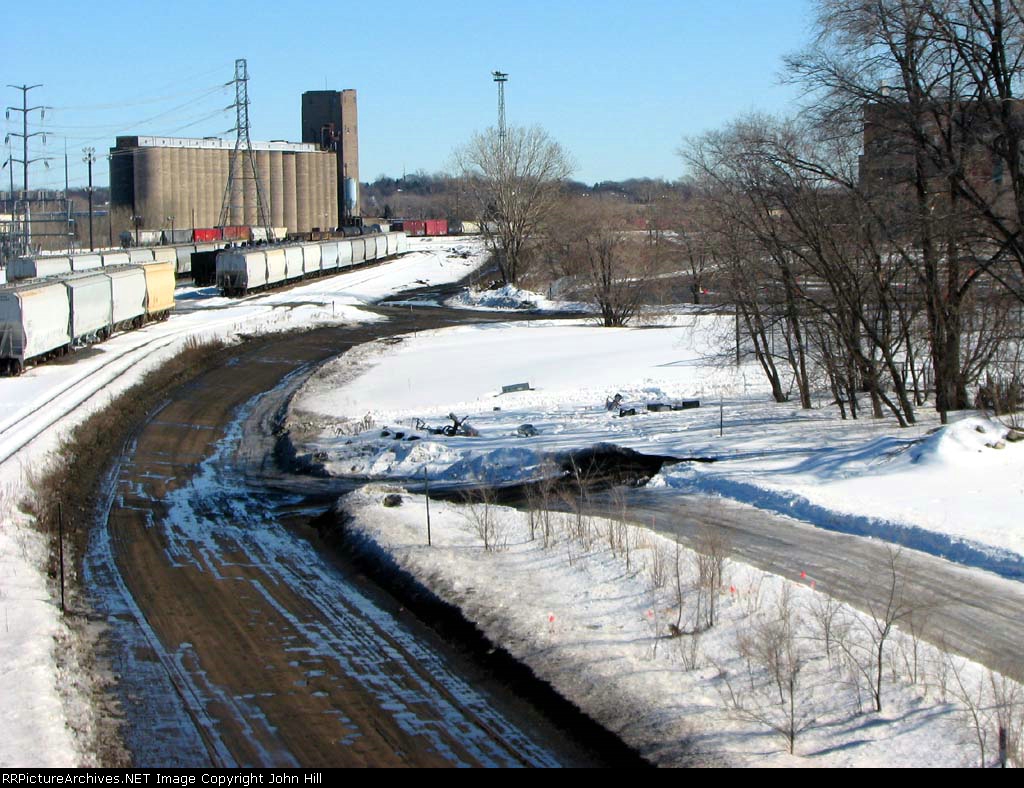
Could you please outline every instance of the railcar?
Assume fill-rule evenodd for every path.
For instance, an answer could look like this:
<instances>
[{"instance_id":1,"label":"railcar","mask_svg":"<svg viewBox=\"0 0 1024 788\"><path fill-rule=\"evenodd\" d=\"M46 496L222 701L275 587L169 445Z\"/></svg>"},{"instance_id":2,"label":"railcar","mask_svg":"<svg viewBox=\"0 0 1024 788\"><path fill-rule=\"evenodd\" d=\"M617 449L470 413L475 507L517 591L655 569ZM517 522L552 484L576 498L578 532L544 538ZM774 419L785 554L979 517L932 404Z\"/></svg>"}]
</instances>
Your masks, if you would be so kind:
<instances>
[{"instance_id":1,"label":"railcar","mask_svg":"<svg viewBox=\"0 0 1024 788\"><path fill-rule=\"evenodd\" d=\"M385 259L407 251L407 242L404 233L394 232L385 234L357 236L319 241L294 243L282 246L250 246L223 250L216 255L216 284L226 296L239 296L257 290L279 286L286 283L337 272L364 262Z\"/></svg>"},{"instance_id":2,"label":"railcar","mask_svg":"<svg viewBox=\"0 0 1024 788\"><path fill-rule=\"evenodd\" d=\"M60 279L67 290L70 313L70 336L73 344L85 344L106 339L112 328L112 316L113 298L110 278L101 272L72 274Z\"/></svg>"},{"instance_id":3,"label":"railcar","mask_svg":"<svg viewBox=\"0 0 1024 788\"><path fill-rule=\"evenodd\" d=\"M0 372L5 375L19 375L29 360L45 358L66 353L71 344L70 325L70 304L66 286L58 279L36 281L30 284L14 284L0 288Z\"/></svg>"}]
</instances>

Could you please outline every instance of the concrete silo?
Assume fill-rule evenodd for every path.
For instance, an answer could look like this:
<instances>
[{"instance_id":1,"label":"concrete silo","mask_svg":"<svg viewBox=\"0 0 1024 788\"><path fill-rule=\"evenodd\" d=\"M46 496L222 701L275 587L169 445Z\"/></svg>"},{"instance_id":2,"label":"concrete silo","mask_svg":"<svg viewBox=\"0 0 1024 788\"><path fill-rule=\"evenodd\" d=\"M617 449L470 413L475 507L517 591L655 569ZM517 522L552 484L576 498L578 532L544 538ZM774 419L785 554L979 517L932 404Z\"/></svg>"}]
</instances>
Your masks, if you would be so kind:
<instances>
[{"instance_id":1,"label":"concrete silo","mask_svg":"<svg viewBox=\"0 0 1024 788\"><path fill-rule=\"evenodd\" d=\"M308 232L311 228L311 185L310 156L299 151L296 155L296 208L297 212L296 225L296 232Z\"/></svg>"},{"instance_id":2,"label":"concrete silo","mask_svg":"<svg viewBox=\"0 0 1024 788\"><path fill-rule=\"evenodd\" d=\"M329 218L329 227L333 229L340 225L339 212L339 208L337 200L338 188L338 175L337 166L327 166L327 195Z\"/></svg>"},{"instance_id":3,"label":"concrete silo","mask_svg":"<svg viewBox=\"0 0 1024 788\"><path fill-rule=\"evenodd\" d=\"M172 215L175 229L214 227L221 224L257 226L266 220L273 227L284 227L293 232L307 232L313 227L328 229L339 225L335 195L339 187L335 153L321 150L315 144L282 142L252 143L257 176L254 180L247 152L234 153L234 143L228 140L149 137L117 137L117 147L111 150L112 209L120 215L141 217L140 229L169 228ZM266 212L262 220L258 212L257 181ZM234 156L235 179L228 190L229 167ZM227 212L222 221L221 213L227 191Z\"/></svg>"},{"instance_id":4,"label":"concrete silo","mask_svg":"<svg viewBox=\"0 0 1024 788\"><path fill-rule=\"evenodd\" d=\"M202 228L212 227L215 223L213 215L216 211L214 204L218 199L216 194L217 190L214 181L215 156L217 152L208 149L200 148L196 151L198 155L196 226Z\"/></svg>"},{"instance_id":5,"label":"concrete silo","mask_svg":"<svg viewBox=\"0 0 1024 788\"><path fill-rule=\"evenodd\" d=\"M160 150L156 148L141 148L136 151L134 158L135 201L133 206L129 206L133 211L136 217L135 222L141 221L143 225L151 226L158 216L163 216L163 203L160 180L159 164L159 156Z\"/></svg>"},{"instance_id":6,"label":"concrete silo","mask_svg":"<svg viewBox=\"0 0 1024 788\"><path fill-rule=\"evenodd\" d=\"M269 152L270 164L270 202L271 208L270 212L271 226L276 227L281 227L285 225L284 216L285 197L284 184L283 152L279 150L273 150Z\"/></svg>"},{"instance_id":7,"label":"concrete silo","mask_svg":"<svg viewBox=\"0 0 1024 788\"><path fill-rule=\"evenodd\" d=\"M216 151L214 175L218 196L216 202L214 214L217 218L213 221L213 227L221 223L221 215L224 203L225 195L227 195L229 202L228 216L224 219L226 223L231 224L230 209L230 194L227 189L229 164L232 153L230 149L225 148Z\"/></svg>"},{"instance_id":8,"label":"concrete silo","mask_svg":"<svg viewBox=\"0 0 1024 788\"><path fill-rule=\"evenodd\" d=\"M294 152L288 151L283 153L283 177L284 207L283 214L284 224L290 232L297 232L298 226L297 197L297 166L296 162L298 155Z\"/></svg>"},{"instance_id":9,"label":"concrete silo","mask_svg":"<svg viewBox=\"0 0 1024 788\"><path fill-rule=\"evenodd\" d=\"M261 218L257 207L255 225L271 224L271 216L272 208L270 151L265 149L259 149L255 153L259 192L262 197L264 214Z\"/></svg>"},{"instance_id":10,"label":"concrete silo","mask_svg":"<svg viewBox=\"0 0 1024 788\"><path fill-rule=\"evenodd\" d=\"M310 155L311 179L311 225L321 230L326 226L325 209L325 202L323 196L324 189L326 185L326 178L323 165L325 157L318 153Z\"/></svg>"},{"instance_id":11,"label":"concrete silo","mask_svg":"<svg viewBox=\"0 0 1024 788\"><path fill-rule=\"evenodd\" d=\"M242 150L240 157L238 175L242 180L243 192L243 216L241 224L252 226L258 224L257 196L257 183L258 171L254 173L254 165L256 157L255 151L251 164L248 154Z\"/></svg>"},{"instance_id":12,"label":"concrete silo","mask_svg":"<svg viewBox=\"0 0 1024 788\"><path fill-rule=\"evenodd\" d=\"M177 220L179 212L182 189L181 177L182 173L182 162L181 155L184 151L180 149L171 149L163 148L161 152L165 194L164 203L164 211L162 215L154 218L156 222L155 226L161 228L169 228L172 216Z\"/></svg>"},{"instance_id":13,"label":"concrete silo","mask_svg":"<svg viewBox=\"0 0 1024 788\"><path fill-rule=\"evenodd\" d=\"M200 194L199 185L199 150L190 146L184 153L185 165L185 173L183 193L181 197L182 203L182 213L178 215L174 227L179 230L193 225L194 218L198 213L198 198Z\"/></svg>"}]
</instances>

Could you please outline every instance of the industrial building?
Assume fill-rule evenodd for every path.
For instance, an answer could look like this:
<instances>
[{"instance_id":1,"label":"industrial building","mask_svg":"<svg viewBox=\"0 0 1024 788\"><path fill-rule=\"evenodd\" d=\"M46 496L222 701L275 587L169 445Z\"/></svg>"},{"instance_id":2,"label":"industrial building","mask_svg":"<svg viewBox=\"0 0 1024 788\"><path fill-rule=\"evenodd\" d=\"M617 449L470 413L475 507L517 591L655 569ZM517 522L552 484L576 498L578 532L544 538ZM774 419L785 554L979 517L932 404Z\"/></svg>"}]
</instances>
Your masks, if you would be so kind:
<instances>
[{"instance_id":1,"label":"industrial building","mask_svg":"<svg viewBox=\"0 0 1024 788\"><path fill-rule=\"evenodd\" d=\"M262 198L266 223L272 228L285 228L290 233L332 229L359 215L358 184L358 133L355 90L305 92L302 97L302 142L251 142L257 178L253 177L244 149L236 154L234 140L141 136L119 136L110 152L111 213L118 231L208 228L224 225L262 226L256 193ZM238 156L225 222L221 216L232 156Z\"/></svg>"},{"instance_id":2,"label":"industrial building","mask_svg":"<svg viewBox=\"0 0 1024 788\"><path fill-rule=\"evenodd\" d=\"M123 228L157 229L219 226L231 156L238 156L236 181L229 199L228 225L261 226L257 205L257 185L246 165L244 151L236 154L233 140L119 136L110 152L111 205ZM260 194L270 227L286 227L290 233L338 226L336 157L333 152L320 150L318 145L282 142L252 142Z\"/></svg>"},{"instance_id":3,"label":"industrial building","mask_svg":"<svg viewBox=\"0 0 1024 788\"><path fill-rule=\"evenodd\" d=\"M337 158L337 180L338 188L337 201L343 217L361 216L358 188L359 180L357 103L355 90L331 91L306 91L302 96L302 142L318 144L322 149L335 151Z\"/></svg>"}]
</instances>

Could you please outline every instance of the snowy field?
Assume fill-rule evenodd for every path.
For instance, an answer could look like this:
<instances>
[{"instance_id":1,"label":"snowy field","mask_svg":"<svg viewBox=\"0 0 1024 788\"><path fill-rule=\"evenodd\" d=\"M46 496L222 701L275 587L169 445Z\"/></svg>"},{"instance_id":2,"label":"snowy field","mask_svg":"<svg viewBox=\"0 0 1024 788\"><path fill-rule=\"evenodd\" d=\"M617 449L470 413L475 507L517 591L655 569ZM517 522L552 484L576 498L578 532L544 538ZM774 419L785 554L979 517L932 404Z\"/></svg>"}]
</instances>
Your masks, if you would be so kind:
<instances>
[{"instance_id":1,"label":"snowy field","mask_svg":"<svg viewBox=\"0 0 1024 788\"><path fill-rule=\"evenodd\" d=\"M857 767L978 765L981 759L968 706L987 706L980 712L985 730L992 725L993 698L1019 693L1020 687L898 632L885 642L881 712L873 704L875 621L828 599L809 577L795 583L725 559L720 576L702 592L696 555L665 538L620 522L563 515L535 515L531 527L529 515L497 506L430 503L432 546L426 547L425 502L421 496L402 495L402 506L386 509L381 502L394 489L378 485L347 496L343 501L354 518L349 534L414 575L436 595L460 607L492 641L501 644L536 673L653 762L663 766L704 765ZM712 596L716 605L714 625L699 634L667 634L694 631L705 618ZM488 529L490 549L484 549L483 531ZM789 731L796 733L790 756Z\"/></svg>"},{"instance_id":2,"label":"snowy field","mask_svg":"<svg viewBox=\"0 0 1024 788\"><path fill-rule=\"evenodd\" d=\"M92 754L83 751L76 730L87 734L91 724L89 707L78 694L75 669L56 670L55 651L68 636L54 601L53 590L44 573L45 545L18 507L29 473L45 464L67 430L185 347L189 341L218 338L228 341L243 335L323 324L362 322L380 318L359 308L410 287L456 281L484 261L480 241L443 239L410 239L410 254L387 264L315 281L285 290L236 300L217 298L214 291L178 290L177 310L168 321L113 337L107 342L73 353L68 359L31 368L22 377L0 379L0 507L3 517L0 532L0 602L3 636L0 640L3 702L0 715L0 763L3 767L88 765Z\"/></svg>"},{"instance_id":3,"label":"snowy field","mask_svg":"<svg viewBox=\"0 0 1024 788\"><path fill-rule=\"evenodd\" d=\"M390 479L422 475L424 467L435 480L505 482L534 476L548 454L607 442L658 455L717 458L716 464L682 464L665 468L652 485L715 494L799 517L822 527L874 535L1017 578L1024 578L1024 523L1018 514L1024 505L1024 443L1005 442L1005 427L975 414L956 415L951 425L940 430L936 414L922 407L918 426L900 430L892 419L841 421L837 409L822 401L811 411L772 402L759 369L750 364L738 368L714 356L729 319L690 315L665 328L605 329L586 323L543 322L464 327L419 334L400 343L370 345L327 366L296 398L293 419L332 473ZM468 419L480 437L441 437L421 428L445 426L449 412ZM700 399L700 409L647 413L648 403L675 404L684 399ZM617 393L638 415L621 418L604 404ZM502 394L502 386L529 382L531 391ZM384 427L405 433L402 441L380 435ZM538 434L526 438L517 433L528 423Z\"/></svg>"}]
</instances>

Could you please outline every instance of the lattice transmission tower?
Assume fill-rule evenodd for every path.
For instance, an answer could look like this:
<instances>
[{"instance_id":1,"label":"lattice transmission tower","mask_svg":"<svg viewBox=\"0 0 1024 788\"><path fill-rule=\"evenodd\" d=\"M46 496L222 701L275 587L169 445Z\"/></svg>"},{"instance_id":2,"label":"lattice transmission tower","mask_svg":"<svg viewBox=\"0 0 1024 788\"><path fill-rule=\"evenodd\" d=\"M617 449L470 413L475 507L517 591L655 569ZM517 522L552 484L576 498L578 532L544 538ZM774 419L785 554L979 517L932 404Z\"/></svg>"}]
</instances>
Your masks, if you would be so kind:
<instances>
[{"instance_id":1,"label":"lattice transmission tower","mask_svg":"<svg viewBox=\"0 0 1024 788\"><path fill-rule=\"evenodd\" d=\"M254 181L257 206L257 223L266 230L268 240L270 236L270 225L257 171L250 135L247 60L243 58L235 60L235 78L226 85L234 84L236 92L234 107L236 111L236 140L234 150L230 158L228 178L225 188L220 216L220 226L228 225L231 214L244 217L244 182L250 178ZM232 204L232 195L236 195L241 204Z\"/></svg>"}]
</instances>

